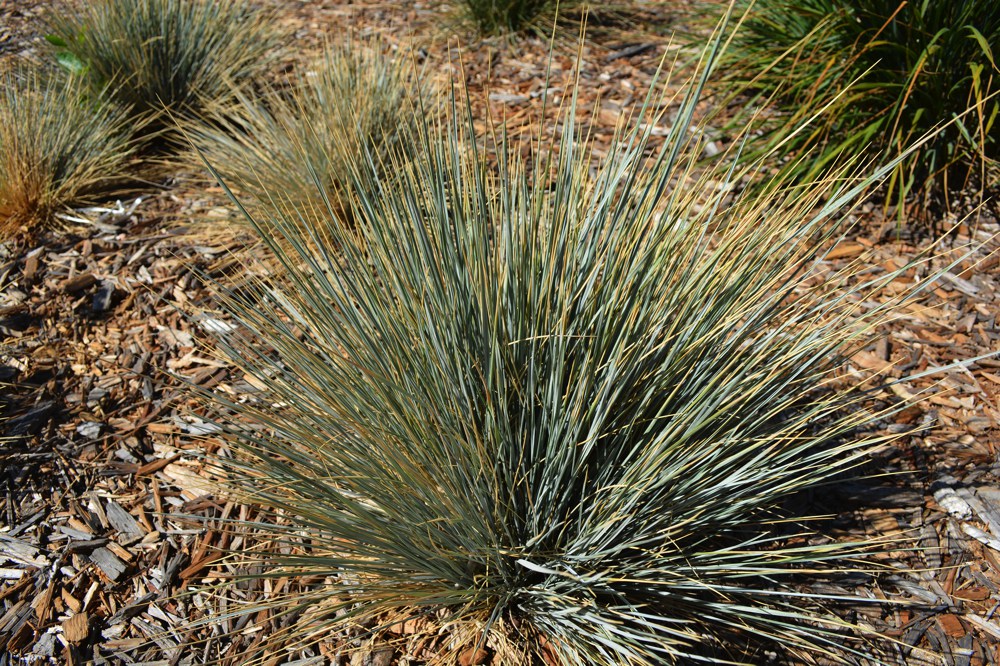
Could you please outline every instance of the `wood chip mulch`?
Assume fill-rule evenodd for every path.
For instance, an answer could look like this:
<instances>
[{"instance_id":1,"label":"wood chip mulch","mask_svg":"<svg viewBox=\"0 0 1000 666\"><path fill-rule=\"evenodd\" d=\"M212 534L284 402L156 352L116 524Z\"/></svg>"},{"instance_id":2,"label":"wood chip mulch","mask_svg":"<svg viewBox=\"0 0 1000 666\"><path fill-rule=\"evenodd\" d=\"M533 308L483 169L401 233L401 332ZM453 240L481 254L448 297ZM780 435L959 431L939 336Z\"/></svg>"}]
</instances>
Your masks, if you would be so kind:
<instances>
[{"instance_id":1,"label":"wood chip mulch","mask_svg":"<svg viewBox=\"0 0 1000 666\"><path fill-rule=\"evenodd\" d=\"M237 395L258 391L253 382L202 351L218 321L200 275L232 281L254 264L238 233L215 233L231 215L218 191L169 183L129 200L74 213L68 231L47 235L34 245L0 245L0 508L0 664L132 664L239 663L239 651L263 640L270 631L308 618L256 616L226 617L227 608L296 591L292 581L234 585L215 595L177 596L193 583L220 580L234 571L217 550L252 545L253 533L218 528L225 518L253 519L255 511L217 495L198 458L213 434L180 389L181 381L208 388L225 385ZM897 639L889 663L967 665L1000 664L1000 358L985 358L883 390L872 397L886 404L921 393L930 397L881 424L886 432L907 433L880 453L874 471L894 473L866 483L844 482L815 500L837 516L835 525L854 538L892 537L904 544L884 560L899 573L860 582L845 594L918 603L876 606L854 619ZM561 96L570 84L576 53L559 54L547 79L547 43L529 39L519 45L471 42L460 49L435 31L436 9L404 3L280 2L282 19L305 51L315 52L323 39L348 24L423 50L441 73L463 72L476 105L511 124L531 123L546 96ZM995 219L961 227L952 246L973 240L986 245L945 273L938 283L851 359L845 371L858 383L913 375L1000 350L1000 264ZM590 101L598 146L639 98L668 47L672 16L655 15L654 28L610 31L584 48L580 97ZM403 628L375 644L358 635L318 638L311 646L276 654L274 664L419 664L435 649L434 641ZM814 279L853 260L865 261L873 275L905 265L920 249L878 222L878 211L868 210L854 235L835 246ZM36 57L40 51L38 22L48 2L0 2L0 57ZM886 299L925 277L929 269L912 269L883 290ZM932 262L936 267L959 255L955 249ZM468 663L489 663L472 654Z\"/></svg>"}]
</instances>

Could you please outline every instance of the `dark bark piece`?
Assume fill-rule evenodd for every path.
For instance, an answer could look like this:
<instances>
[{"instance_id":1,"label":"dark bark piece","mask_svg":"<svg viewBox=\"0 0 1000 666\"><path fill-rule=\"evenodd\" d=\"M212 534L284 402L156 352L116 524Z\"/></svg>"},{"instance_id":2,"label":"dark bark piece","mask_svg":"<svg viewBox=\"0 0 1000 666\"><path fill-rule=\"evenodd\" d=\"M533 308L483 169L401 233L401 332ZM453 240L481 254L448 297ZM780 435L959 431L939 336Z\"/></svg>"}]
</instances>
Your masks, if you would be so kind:
<instances>
[{"instance_id":1,"label":"dark bark piece","mask_svg":"<svg viewBox=\"0 0 1000 666\"><path fill-rule=\"evenodd\" d=\"M78 275L63 282L62 286L64 291L71 294L76 293L88 288L97 282L97 278L93 273L87 272Z\"/></svg>"},{"instance_id":2,"label":"dark bark piece","mask_svg":"<svg viewBox=\"0 0 1000 666\"><path fill-rule=\"evenodd\" d=\"M89 551L97 548L102 547L108 543L109 539L105 537L100 537L95 539L74 541L67 546L67 552L73 553Z\"/></svg>"},{"instance_id":3,"label":"dark bark piece","mask_svg":"<svg viewBox=\"0 0 1000 666\"><path fill-rule=\"evenodd\" d=\"M5 424L7 435L13 437L21 437L36 434L47 422L50 415L54 412L55 406L54 402L48 401L39 404L24 414L12 419Z\"/></svg>"},{"instance_id":4,"label":"dark bark piece","mask_svg":"<svg viewBox=\"0 0 1000 666\"><path fill-rule=\"evenodd\" d=\"M106 279L101 281L101 285L94 294L92 304L92 309L95 314L100 314L110 309L111 302L115 291L115 284L113 280Z\"/></svg>"},{"instance_id":5,"label":"dark bark piece","mask_svg":"<svg viewBox=\"0 0 1000 666\"><path fill-rule=\"evenodd\" d=\"M113 553L105 547L101 547L92 552L90 556L91 561L95 563L108 578L115 582L127 571L127 565Z\"/></svg>"},{"instance_id":6,"label":"dark bark piece","mask_svg":"<svg viewBox=\"0 0 1000 666\"><path fill-rule=\"evenodd\" d=\"M150 592L143 596L130 602L121 608L105 623L110 626L117 624L136 616L147 608L150 603L155 600L157 596L157 592Z\"/></svg>"},{"instance_id":7,"label":"dark bark piece","mask_svg":"<svg viewBox=\"0 0 1000 666\"><path fill-rule=\"evenodd\" d=\"M145 536L145 532L132 515L119 504L113 500L108 500L105 511L109 522L114 529L123 537L123 543L128 543L132 541L140 539Z\"/></svg>"},{"instance_id":8,"label":"dark bark piece","mask_svg":"<svg viewBox=\"0 0 1000 666\"><path fill-rule=\"evenodd\" d=\"M39 258L40 252L36 251L28 255L25 262L25 266L22 275L22 284L29 285L33 282L38 271L39 265Z\"/></svg>"},{"instance_id":9,"label":"dark bark piece","mask_svg":"<svg viewBox=\"0 0 1000 666\"><path fill-rule=\"evenodd\" d=\"M653 43L641 43L639 44L629 45L613 52L605 57L605 62L612 62L622 58L626 58L641 54L653 49L656 45Z\"/></svg>"}]
</instances>

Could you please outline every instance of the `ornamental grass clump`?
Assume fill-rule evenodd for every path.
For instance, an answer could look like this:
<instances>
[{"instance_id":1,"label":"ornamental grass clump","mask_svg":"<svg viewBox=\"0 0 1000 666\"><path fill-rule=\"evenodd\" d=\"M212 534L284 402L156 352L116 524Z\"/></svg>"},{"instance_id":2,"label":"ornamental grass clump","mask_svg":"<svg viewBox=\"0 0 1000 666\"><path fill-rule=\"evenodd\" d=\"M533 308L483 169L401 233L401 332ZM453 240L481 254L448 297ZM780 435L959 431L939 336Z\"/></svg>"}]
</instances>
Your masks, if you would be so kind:
<instances>
[{"instance_id":1,"label":"ornamental grass clump","mask_svg":"<svg viewBox=\"0 0 1000 666\"><path fill-rule=\"evenodd\" d=\"M48 39L58 50L56 57L70 69L79 71L99 90L111 84L116 102L138 114L159 118L158 122L147 124L146 130L150 132L170 125L161 113L166 109L173 115L193 115L201 111L206 100L221 102L232 95L234 87L247 86L259 78L274 61L280 38L270 15L239 0L96 0L65 5L50 14Z\"/></svg>"},{"instance_id":2,"label":"ornamental grass clump","mask_svg":"<svg viewBox=\"0 0 1000 666\"><path fill-rule=\"evenodd\" d=\"M373 635L406 621L449 627L432 662L453 663L457 652L483 647L496 664L604 665L685 663L689 660L761 663L760 643L783 654L841 657L862 649L861 630L839 619L828 607L853 601L805 583L866 567L857 562L868 546L812 537L782 507L792 497L858 465L881 439L858 432L881 415L836 377L841 356L866 339L905 295L880 303L871 296L897 274L863 274L854 266L821 282L806 280L820 247L837 236L851 201L871 181L830 180L786 195L780 187L732 198L730 184L755 175L754 169L698 175L699 133L689 131L701 86L695 85L677 107L651 93L639 123L616 138L598 165L574 128L575 103L563 112L560 139L534 146L538 160L527 164L517 143L499 132L478 148L470 117L421 130L426 149L384 178L366 161L355 166L354 229L335 221L304 227L291 207L251 221L283 267L273 278L220 295L236 330L219 338L230 359L264 391L250 400L220 391L204 394L225 441L214 460L229 491L266 512L250 526L268 536L266 547L233 553L256 579L300 580L305 589L228 611L283 618L253 656L262 660L284 641L319 642L363 626ZM653 108L678 112L662 146L650 137L665 120Z\"/></svg>"},{"instance_id":3,"label":"ornamental grass clump","mask_svg":"<svg viewBox=\"0 0 1000 666\"><path fill-rule=\"evenodd\" d=\"M24 231L33 232L57 222L56 213L72 205L86 205L124 182L123 172L133 151L130 135L132 127L128 114L102 97L90 94L78 78L52 75L21 68L0 75L0 191L0 238Z\"/></svg>"},{"instance_id":4,"label":"ornamental grass clump","mask_svg":"<svg viewBox=\"0 0 1000 666\"><path fill-rule=\"evenodd\" d=\"M411 155L418 150L414 120L421 114L433 113L433 100L419 68L411 59L390 56L378 39L368 38L328 47L323 57L311 69L295 78L289 90L258 97L238 95L231 104L216 105L202 117L182 125L192 148L189 162L202 169L207 159L226 182L243 193L247 206L291 205L306 221L333 215L343 218L351 216L347 199L351 185L350 172L360 163L378 164L384 154Z\"/></svg>"},{"instance_id":5,"label":"ornamental grass clump","mask_svg":"<svg viewBox=\"0 0 1000 666\"><path fill-rule=\"evenodd\" d=\"M751 0L742 30L738 31L719 71L740 92L776 100L780 113L765 125L774 143L784 140L793 131L799 131L783 153L802 158L806 150L809 158L789 161L805 180L814 177L834 161L844 157L889 162L927 133L936 132L935 136L898 163L885 183L890 204L900 204L911 198L928 214L953 207L956 192L972 190L993 194L1000 179L1000 125L996 124L1000 105L1000 70L995 59L1000 51L1000 3L989 0L941 2L890 0ZM820 122L800 131L821 103L830 103Z\"/></svg>"},{"instance_id":6,"label":"ornamental grass clump","mask_svg":"<svg viewBox=\"0 0 1000 666\"><path fill-rule=\"evenodd\" d=\"M488 36L518 33L536 27L550 28L558 13L573 9L577 9L586 4L583 0L459 0L458 9L465 21L476 27L481 35Z\"/></svg>"}]
</instances>

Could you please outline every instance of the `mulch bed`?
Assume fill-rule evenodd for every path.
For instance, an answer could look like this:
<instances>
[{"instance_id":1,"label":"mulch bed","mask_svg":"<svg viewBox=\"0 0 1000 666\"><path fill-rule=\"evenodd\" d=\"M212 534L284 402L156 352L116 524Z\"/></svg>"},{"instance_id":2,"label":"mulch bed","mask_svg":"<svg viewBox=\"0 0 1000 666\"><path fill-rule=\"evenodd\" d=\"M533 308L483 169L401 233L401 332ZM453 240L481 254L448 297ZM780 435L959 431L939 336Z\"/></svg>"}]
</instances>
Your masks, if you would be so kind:
<instances>
[{"instance_id":1,"label":"mulch bed","mask_svg":"<svg viewBox=\"0 0 1000 666\"><path fill-rule=\"evenodd\" d=\"M181 387L185 381L206 388L224 385L236 395L256 393L254 381L235 372L203 349L218 321L200 275L231 282L259 267L239 231L229 231L232 214L218 188L187 186L181 178L106 208L77 211L68 229L30 243L0 245L0 428L8 439L0 443L0 663L183 664L213 660L238 664L238 654L273 631L309 617L225 616L226 609L278 594L295 594L295 581L242 584L211 594L177 597L193 583L220 580L234 571L216 550L253 544L253 534L216 529L224 518L253 518L254 510L216 495L199 459L201 451L216 444ZM836 528L856 538L897 537L902 546L885 560L899 572L842 589L847 595L920 602L914 605L873 607L857 620L899 640L885 657L890 663L971 665L1000 663L1000 429L1000 358L978 360L882 390L872 397L887 404L923 392L930 397L881 425L903 436L881 451L872 471L894 473L865 483L847 482L817 493L816 504L837 515ZM441 10L416 3L279 2L282 20L306 54L348 29L379 32L395 44L420 48L433 72L465 76L475 108L515 127L532 127L546 96L556 100L571 86L576 51L558 49L549 74L548 44L542 39L458 44L437 29ZM1000 287L995 220L985 218L975 227L963 226L948 244L957 248L970 239L987 244L957 264L844 368L849 379L869 382L915 374L1000 350ZM598 146L610 137L619 118L639 101L666 50L674 48L666 35L676 18L652 7L645 27L603 27L581 53L581 114L595 129ZM403 627L372 641L363 630L318 638L309 646L274 655L274 663L420 664L446 639ZM864 261L874 275L904 265L922 249L903 239L871 209L861 211L857 232L834 247L815 280L849 262ZM0 57L44 57L39 20L49 3L17 1L0 3ZM912 269L883 290L887 299L924 277L928 270ZM954 249L931 262L940 267L960 253ZM467 663L490 663L486 653L464 656Z\"/></svg>"}]
</instances>

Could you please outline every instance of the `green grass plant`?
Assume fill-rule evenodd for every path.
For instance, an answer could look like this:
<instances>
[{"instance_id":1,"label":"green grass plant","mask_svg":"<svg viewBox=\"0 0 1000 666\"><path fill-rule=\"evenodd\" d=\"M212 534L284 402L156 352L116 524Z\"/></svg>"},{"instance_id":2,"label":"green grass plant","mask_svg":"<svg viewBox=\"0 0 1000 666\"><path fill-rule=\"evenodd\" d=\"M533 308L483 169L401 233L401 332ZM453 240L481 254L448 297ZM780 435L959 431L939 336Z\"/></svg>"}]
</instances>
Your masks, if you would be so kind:
<instances>
[{"instance_id":1,"label":"green grass plant","mask_svg":"<svg viewBox=\"0 0 1000 666\"><path fill-rule=\"evenodd\" d=\"M481 35L488 36L520 33L533 28L550 28L558 13L579 8L586 3L580 0L458 0L457 4L459 12L466 22L475 26Z\"/></svg>"},{"instance_id":2,"label":"green grass plant","mask_svg":"<svg viewBox=\"0 0 1000 666\"><path fill-rule=\"evenodd\" d=\"M233 92L234 86L242 86L254 81L273 63L281 39L270 15L239 0L94 0L63 5L49 14L50 40L59 50L56 57L69 68L82 71L98 90L111 84L117 102L138 114L156 116L166 109L175 115L198 113L207 102L221 102Z\"/></svg>"},{"instance_id":3,"label":"green grass plant","mask_svg":"<svg viewBox=\"0 0 1000 666\"><path fill-rule=\"evenodd\" d=\"M306 220L333 214L343 218L349 214L350 171L359 163L370 161L373 166L389 154L406 155L418 150L414 120L420 114L433 113L434 102L414 61L386 54L384 45L375 39L359 39L327 48L323 57L310 70L295 77L290 89L260 97L239 95L230 103L215 106L201 117L184 123L184 131L194 149L190 152L191 164L202 169L207 159L228 183L243 192L247 206L268 206L277 203L293 206Z\"/></svg>"},{"instance_id":4,"label":"green grass plant","mask_svg":"<svg viewBox=\"0 0 1000 666\"><path fill-rule=\"evenodd\" d=\"M134 147L130 139L133 123L125 111L92 94L78 77L56 75L24 68L15 68L0 75L0 203L0 238L24 231L36 231L57 222L56 213L72 205L84 205L96 201L98 196L123 183L123 173Z\"/></svg>"},{"instance_id":5,"label":"green grass plant","mask_svg":"<svg viewBox=\"0 0 1000 666\"><path fill-rule=\"evenodd\" d=\"M806 181L840 158L887 163L927 133L938 133L896 166L886 184L889 204L903 204L909 197L930 215L952 207L954 194L965 190L995 192L999 177L1000 127L996 122L1000 104L1000 70L995 59L1000 51L1000 4L989 0L950 2L887 0L755 0L742 3L748 13L720 67L721 76L735 86L736 91L754 96L746 107L751 112L761 101L776 100L779 112L764 123L774 145L799 132L780 153ZM829 104L820 122L803 127L820 104Z\"/></svg>"},{"instance_id":6,"label":"green grass plant","mask_svg":"<svg viewBox=\"0 0 1000 666\"><path fill-rule=\"evenodd\" d=\"M731 184L760 176L752 164L724 173L698 171L701 132L689 132L702 87L695 81L677 105L652 92L638 124L618 135L598 165L574 126L575 102L563 111L561 137L534 147L534 163L502 132L476 138L473 119L455 102L452 122L421 128L425 149L384 178L363 161L355 166L354 230L337 223L303 226L294 207L276 207L267 218L246 214L282 266L278 274L219 296L239 329L219 339L232 362L267 389L253 400L211 391L203 396L223 430L224 453L214 459L230 492L266 511L251 527L266 535L268 547L236 554L261 578L326 581L229 612L253 614L268 608L290 620L271 640L322 640L350 627L382 628L409 617L449 626L455 643L440 642L442 663L479 641L495 651L494 663L617 666L622 664L761 663L761 643L783 654L847 660L864 632L833 615L828 606L859 601L811 590L802 582L871 567L857 561L869 546L830 539L787 540L798 529L781 505L797 494L853 469L883 439L858 433L884 414L868 408L865 396L837 379L841 356L865 341L907 296L873 298L897 273L866 274L855 264L819 283L807 279L820 250L841 233L853 199L876 178L834 178L792 191L775 186L731 198ZM652 129L667 120L653 109L677 110L669 135L657 146Z\"/></svg>"}]
</instances>

